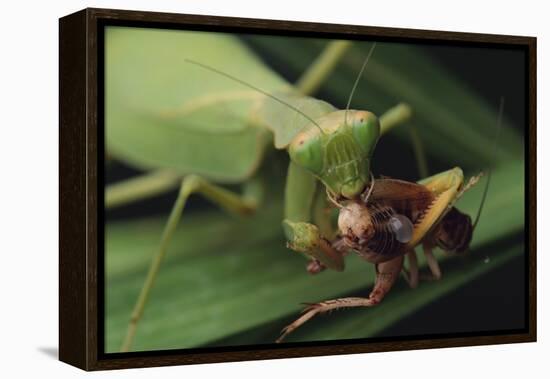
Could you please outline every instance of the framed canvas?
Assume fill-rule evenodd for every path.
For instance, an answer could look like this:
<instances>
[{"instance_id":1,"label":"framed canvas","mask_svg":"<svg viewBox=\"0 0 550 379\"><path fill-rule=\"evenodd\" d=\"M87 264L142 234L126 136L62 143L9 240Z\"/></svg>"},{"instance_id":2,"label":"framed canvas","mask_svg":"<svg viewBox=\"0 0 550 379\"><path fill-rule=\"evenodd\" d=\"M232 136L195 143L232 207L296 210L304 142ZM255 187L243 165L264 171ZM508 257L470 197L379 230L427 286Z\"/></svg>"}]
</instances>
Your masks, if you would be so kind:
<instances>
[{"instance_id":1,"label":"framed canvas","mask_svg":"<svg viewBox=\"0 0 550 379\"><path fill-rule=\"evenodd\" d=\"M60 313L59 360L91 370L523 342L536 341L535 157L536 119L536 38L525 37L97 9L86 9L60 19Z\"/></svg>"}]
</instances>

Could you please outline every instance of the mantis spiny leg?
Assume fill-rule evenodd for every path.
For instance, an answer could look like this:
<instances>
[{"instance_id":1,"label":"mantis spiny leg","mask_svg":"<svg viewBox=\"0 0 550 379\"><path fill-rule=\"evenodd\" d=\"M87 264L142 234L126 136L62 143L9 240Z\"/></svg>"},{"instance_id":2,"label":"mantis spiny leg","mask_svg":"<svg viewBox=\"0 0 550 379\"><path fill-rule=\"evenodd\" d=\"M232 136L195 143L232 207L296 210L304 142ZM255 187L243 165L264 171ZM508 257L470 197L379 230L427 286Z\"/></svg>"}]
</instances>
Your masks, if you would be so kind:
<instances>
[{"instance_id":1,"label":"mantis spiny leg","mask_svg":"<svg viewBox=\"0 0 550 379\"><path fill-rule=\"evenodd\" d=\"M162 262L174 233L178 224L189 196L194 193L200 194L217 205L231 213L245 215L252 213L256 210L261 196L261 188L256 179L252 180L242 196L234 193L222 187L212 184L205 179L195 175L189 175L184 178L181 183L179 192L164 229L159 246L153 256L145 281L133 310L127 332L121 348L122 352L129 351L133 342L137 328L138 323L142 315L151 290L153 286Z\"/></svg>"},{"instance_id":2,"label":"mantis spiny leg","mask_svg":"<svg viewBox=\"0 0 550 379\"><path fill-rule=\"evenodd\" d=\"M412 109L408 104L404 103L399 103L386 111L386 112L379 117L380 127L380 134L383 135L385 134L395 127L410 119L412 115Z\"/></svg>"},{"instance_id":3,"label":"mantis spiny leg","mask_svg":"<svg viewBox=\"0 0 550 379\"><path fill-rule=\"evenodd\" d=\"M429 171L426 154L424 149L424 145L418 133L417 127L413 124L409 126L409 133L412 146L415 157L418 173L420 178L424 178L429 175Z\"/></svg>"},{"instance_id":4,"label":"mantis spiny leg","mask_svg":"<svg viewBox=\"0 0 550 379\"><path fill-rule=\"evenodd\" d=\"M401 103L384 112L380 117L381 133L382 135L386 133L396 126L408 120L412 117L412 108L407 104ZM422 141L414 124L410 124L409 127L409 134L420 178L428 177L429 172L426 155Z\"/></svg>"},{"instance_id":5,"label":"mantis spiny leg","mask_svg":"<svg viewBox=\"0 0 550 379\"><path fill-rule=\"evenodd\" d=\"M109 209L121 206L140 200L155 196L177 188L181 181L181 176L171 170L159 169L133 178L108 185L105 192L105 208Z\"/></svg>"}]
</instances>

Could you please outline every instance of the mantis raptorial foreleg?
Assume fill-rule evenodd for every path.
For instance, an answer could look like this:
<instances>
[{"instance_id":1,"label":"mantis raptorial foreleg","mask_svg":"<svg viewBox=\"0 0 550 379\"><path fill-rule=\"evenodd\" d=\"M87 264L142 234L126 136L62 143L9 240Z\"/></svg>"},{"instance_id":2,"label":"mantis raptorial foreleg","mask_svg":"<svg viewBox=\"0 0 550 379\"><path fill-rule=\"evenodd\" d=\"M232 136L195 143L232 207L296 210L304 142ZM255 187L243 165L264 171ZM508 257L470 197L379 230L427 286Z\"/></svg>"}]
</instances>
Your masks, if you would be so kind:
<instances>
[{"instance_id":1,"label":"mantis raptorial foreleg","mask_svg":"<svg viewBox=\"0 0 550 379\"><path fill-rule=\"evenodd\" d=\"M298 252L303 253L315 261L320 263L323 266L328 267L337 271L344 271L344 261L342 253L333 247L331 241L324 236L320 234L317 226L313 224L304 222L293 222L289 220L284 220L283 225L288 241L288 247Z\"/></svg>"},{"instance_id":2,"label":"mantis raptorial foreleg","mask_svg":"<svg viewBox=\"0 0 550 379\"><path fill-rule=\"evenodd\" d=\"M443 234L436 233L433 228L439 223L449 210L449 205L453 203L456 196L461 194L477 182L478 177L474 177L464 186L463 171L459 168L455 168L419 181L425 188L432 192L434 197L430 202L426 212L416 220L410 240L402 248L403 254L377 265L376 278L374 287L368 298L343 298L325 301L309 306L298 319L283 329L282 334L276 342L281 342L286 336L309 320L317 314L345 307L369 307L378 304L392 287L403 268L404 255L407 255L409 260L409 270L405 272L405 277L411 286L416 286L419 278L417 261L414 250L417 245L422 244L426 258L434 279L441 278L441 272L438 264L432 253L433 241L442 238ZM452 244L456 241L446 240Z\"/></svg>"},{"instance_id":3,"label":"mantis raptorial foreleg","mask_svg":"<svg viewBox=\"0 0 550 379\"><path fill-rule=\"evenodd\" d=\"M344 268L344 262L342 254L331 246L330 235L322 235L318 226L311 223L313 216L314 201L317 188L317 179L305 170L291 162L289 166L285 191L285 219L283 222L283 227L288 241L288 245L291 249L304 254L313 260L321 263L322 265L341 272Z\"/></svg>"},{"instance_id":4,"label":"mantis raptorial foreleg","mask_svg":"<svg viewBox=\"0 0 550 379\"><path fill-rule=\"evenodd\" d=\"M200 194L222 208L231 213L242 215L250 214L256 210L261 199L262 191L262 186L258 179L253 179L249 182L245 184L243 195L239 195L219 186L212 184L202 177L195 175L189 175L182 180L176 201L171 211L163 232L159 246L152 259L146 279L133 310L127 332L120 351L128 351L132 344L136 331L138 323L141 317L151 289L152 289L160 267L169 245L181 217L189 196L195 193Z\"/></svg>"},{"instance_id":5,"label":"mantis raptorial foreleg","mask_svg":"<svg viewBox=\"0 0 550 379\"><path fill-rule=\"evenodd\" d=\"M313 264L308 267L308 271L314 273L320 271L325 267L339 271L344 270L344 260L342 251L337 250L333 245L334 236L327 223L328 217L324 220L314 218L317 186L321 185L315 176L303 168L291 162L289 166L285 191L285 218L283 224L289 247L294 250L304 254L312 260ZM380 117L380 133L383 134L409 119L412 111L407 104L398 104L390 109Z\"/></svg>"}]
</instances>

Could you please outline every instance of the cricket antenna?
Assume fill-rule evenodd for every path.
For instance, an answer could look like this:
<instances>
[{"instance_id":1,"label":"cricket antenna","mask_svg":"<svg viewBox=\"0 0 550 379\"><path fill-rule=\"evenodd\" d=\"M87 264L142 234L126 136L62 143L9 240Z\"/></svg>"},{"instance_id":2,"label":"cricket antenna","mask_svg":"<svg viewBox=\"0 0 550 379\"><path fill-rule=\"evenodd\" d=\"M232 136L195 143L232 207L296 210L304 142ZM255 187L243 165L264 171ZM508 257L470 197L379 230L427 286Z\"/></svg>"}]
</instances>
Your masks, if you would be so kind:
<instances>
[{"instance_id":1,"label":"cricket antenna","mask_svg":"<svg viewBox=\"0 0 550 379\"><path fill-rule=\"evenodd\" d=\"M240 84L250 88L282 104L295 111L304 117L313 124L324 134L323 130L316 121L302 111L296 107L257 87L233 76L229 74L207 65L190 59L185 59L184 58L185 62L193 64L220 75L232 80Z\"/></svg>"},{"instance_id":2,"label":"cricket antenna","mask_svg":"<svg viewBox=\"0 0 550 379\"><path fill-rule=\"evenodd\" d=\"M346 106L344 120L345 124L347 124L347 115L355 92L361 77L373 52L376 46L376 42L374 42L370 49L368 54L364 61L361 69L358 75L357 76L353 86Z\"/></svg>"},{"instance_id":3,"label":"cricket antenna","mask_svg":"<svg viewBox=\"0 0 550 379\"><path fill-rule=\"evenodd\" d=\"M497 144L502 126L502 122L504 103L504 97L500 97L500 102L499 111L497 121L497 133L494 140L492 150L492 156L494 157L496 154ZM481 202L473 225L473 230L475 230L480 218L481 213L485 202L488 191L489 185L490 183L492 170L489 168L487 175L487 179L482 196Z\"/></svg>"}]
</instances>

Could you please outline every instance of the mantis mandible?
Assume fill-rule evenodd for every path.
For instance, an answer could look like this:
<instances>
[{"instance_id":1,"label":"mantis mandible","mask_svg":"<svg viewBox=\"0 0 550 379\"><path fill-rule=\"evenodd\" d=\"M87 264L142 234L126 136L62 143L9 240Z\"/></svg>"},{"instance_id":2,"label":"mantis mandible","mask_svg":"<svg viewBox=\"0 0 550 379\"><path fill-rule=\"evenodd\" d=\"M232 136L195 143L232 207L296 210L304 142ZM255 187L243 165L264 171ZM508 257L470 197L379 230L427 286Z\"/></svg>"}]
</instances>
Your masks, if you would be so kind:
<instances>
[{"instance_id":1,"label":"mantis mandible","mask_svg":"<svg viewBox=\"0 0 550 379\"><path fill-rule=\"evenodd\" d=\"M236 84L239 89L196 98L183 104L163 105L167 110L162 115L167 122L185 122L187 129L181 130L192 145L196 126L192 123L203 116L204 107L215 101L225 106L233 105L234 119L244 115L247 124L255 127L242 127L229 118L224 126L234 132L231 136L213 134L210 142L224 148L219 154L213 146L207 158L200 150L191 158L180 162L180 166L158 171L139 179L109 188L106 195L106 207L112 207L175 187L179 188L178 195L169 216L144 284L136 303L121 351L129 351L149 295L174 232L184 210L188 197L198 193L230 213L247 214L255 211L262 203L262 178L258 168L272 140L276 149L286 149L291 159L287 175L285 195L285 217L283 224L289 247L305 255L309 260L308 271L315 273L325 268L341 271L345 268L343 255L330 244L335 232L332 226L315 211L320 207L325 207L336 199L354 199L360 196L371 183L370 162L373 151L380 136L411 117L411 108L405 104L398 104L379 117L370 112L350 109L353 93L372 51L368 55L351 91L346 109L338 110L330 104L307 96L315 90L319 81L331 72L350 45L347 41L335 41L330 44L311 68L302 77L294 89L279 79L271 79L266 87L256 87L243 82ZM124 120L107 113L108 148L130 161L135 161L146 167L153 167L175 151L168 133L160 137L159 128L145 129L152 132L150 141L125 145L122 137L131 138L126 126L138 127L153 124L142 109L127 112ZM190 33L188 37L190 47L206 43L214 45L222 38L228 43L236 43L230 37L213 37ZM120 94L108 86L111 72L107 69L107 109L119 107ZM235 55L241 55L251 62L251 72L266 70L250 57L250 53L242 46L234 46ZM243 183L243 194L232 192L218 183ZM165 138L163 151L150 154L156 138ZM196 76L213 75L214 68L194 67ZM179 63L189 66L197 66L201 59L189 56ZM240 155L244 159L232 161L234 149L248 148ZM143 83L150 83L154 93L155 78L142 77ZM117 50L107 51L107 59L117 59ZM106 34L116 41L119 31L113 30ZM130 90L129 98L143 96L140 92ZM235 78L227 74L230 85L235 89ZM127 73L113 72L113 76L125 78ZM170 84L160 83L162 90L167 91ZM142 40L153 38L150 33L142 36ZM224 67L224 72L231 72L231 68ZM144 55L143 60L152 58ZM186 146L176 148L184 150Z\"/></svg>"}]
</instances>

